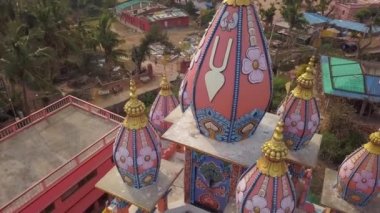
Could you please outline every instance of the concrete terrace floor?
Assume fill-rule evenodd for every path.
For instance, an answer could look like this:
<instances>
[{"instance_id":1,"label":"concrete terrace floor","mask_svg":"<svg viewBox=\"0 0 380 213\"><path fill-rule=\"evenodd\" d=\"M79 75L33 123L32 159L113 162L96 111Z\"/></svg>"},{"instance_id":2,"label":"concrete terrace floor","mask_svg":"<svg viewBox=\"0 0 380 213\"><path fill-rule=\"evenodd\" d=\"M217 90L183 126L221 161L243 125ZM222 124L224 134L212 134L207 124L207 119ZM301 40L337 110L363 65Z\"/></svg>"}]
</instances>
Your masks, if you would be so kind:
<instances>
[{"instance_id":1,"label":"concrete terrace floor","mask_svg":"<svg viewBox=\"0 0 380 213\"><path fill-rule=\"evenodd\" d=\"M69 106L9 138L4 141L0 142L0 169L1 173L0 184L0 206L2 206L44 177L68 161L81 151L96 141L116 126L117 124L73 106Z\"/></svg>"}]
</instances>

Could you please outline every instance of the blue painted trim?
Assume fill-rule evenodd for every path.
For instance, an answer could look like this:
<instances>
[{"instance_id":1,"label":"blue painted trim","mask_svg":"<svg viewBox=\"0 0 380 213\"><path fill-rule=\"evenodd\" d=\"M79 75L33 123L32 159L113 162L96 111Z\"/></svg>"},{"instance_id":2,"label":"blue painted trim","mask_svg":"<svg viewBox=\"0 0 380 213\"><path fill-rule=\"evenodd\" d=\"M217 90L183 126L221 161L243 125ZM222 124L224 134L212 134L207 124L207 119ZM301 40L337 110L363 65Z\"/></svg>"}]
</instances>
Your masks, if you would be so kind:
<instances>
[{"instance_id":1,"label":"blue painted trim","mask_svg":"<svg viewBox=\"0 0 380 213\"><path fill-rule=\"evenodd\" d=\"M140 182L139 179L138 167L137 160L137 149L136 145L137 139L136 134L136 130L133 129L132 132L133 153L134 153L133 158L133 164L135 173L134 176L135 179L134 184L136 188L141 188Z\"/></svg>"},{"instance_id":2,"label":"blue painted trim","mask_svg":"<svg viewBox=\"0 0 380 213\"><path fill-rule=\"evenodd\" d=\"M272 208L271 212L275 213L277 210L277 195L278 191L277 193L278 189L278 177L274 177L273 180L273 186L274 184L272 195L273 193L273 197ZM268 184L269 186L269 183Z\"/></svg>"},{"instance_id":3,"label":"blue painted trim","mask_svg":"<svg viewBox=\"0 0 380 213\"><path fill-rule=\"evenodd\" d=\"M215 24L210 36L206 42L206 45L204 50L201 54L199 64L196 71L192 90L193 90L193 94L192 102L190 105L191 108L193 112L193 116L195 117L197 127L199 130L199 123L198 118L196 114L195 99L196 91L195 89L197 84L200 71L200 67L201 68L205 58L205 54L210 46L212 39L213 39L218 27L219 27L221 19L222 19L222 14L226 11L227 7L227 5L223 4L222 8L219 10L217 10L221 12L217 15L219 16L217 23Z\"/></svg>"},{"instance_id":4,"label":"blue painted trim","mask_svg":"<svg viewBox=\"0 0 380 213\"><path fill-rule=\"evenodd\" d=\"M234 91L233 94L233 102L231 116L230 122L231 121L229 129L230 129L228 137L227 142L231 141L232 132L236 132L235 128L234 130L237 111L238 100L239 96L239 89L240 83L239 85L240 80L241 64L241 51L242 31L242 25L243 11L242 7L239 7L239 12L238 10L239 15L238 19L237 34L236 56L235 73Z\"/></svg>"},{"instance_id":5,"label":"blue painted trim","mask_svg":"<svg viewBox=\"0 0 380 213\"><path fill-rule=\"evenodd\" d=\"M366 153L366 155L361 161L358 165L355 170L354 169L348 179L347 185L344 189L343 193L341 194L344 196L342 196L346 201L347 197L346 196L348 191L349 185L352 180L354 175L364 162L370 155L368 152L366 152L362 154L365 155Z\"/></svg>"},{"instance_id":6,"label":"blue painted trim","mask_svg":"<svg viewBox=\"0 0 380 213\"><path fill-rule=\"evenodd\" d=\"M262 37L264 44L263 43L264 48L263 48L267 61L266 59L268 70L270 81L270 94L269 103L265 111L268 111L272 102L273 96L273 81L272 83L273 77L271 60L269 52L269 49L265 35L262 29L263 29L260 20L259 22L260 18L258 16L255 8L253 4L251 7L253 8L253 13L255 16L256 22L259 29L259 31Z\"/></svg>"}]
</instances>

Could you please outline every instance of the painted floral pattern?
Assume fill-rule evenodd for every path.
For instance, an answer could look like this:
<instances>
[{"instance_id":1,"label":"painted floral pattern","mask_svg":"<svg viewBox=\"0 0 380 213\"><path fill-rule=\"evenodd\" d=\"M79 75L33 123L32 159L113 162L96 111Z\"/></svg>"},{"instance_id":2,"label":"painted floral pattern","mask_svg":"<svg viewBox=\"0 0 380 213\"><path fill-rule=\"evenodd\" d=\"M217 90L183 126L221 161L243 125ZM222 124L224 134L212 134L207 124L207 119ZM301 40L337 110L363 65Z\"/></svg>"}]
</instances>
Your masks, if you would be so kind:
<instances>
[{"instance_id":1,"label":"painted floral pattern","mask_svg":"<svg viewBox=\"0 0 380 213\"><path fill-rule=\"evenodd\" d=\"M133 162L132 157L129 156L129 154L128 150L124 148L120 148L116 153L116 156L115 156L118 166L126 170L128 169L128 167L133 165Z\"/></svg>"},{"instance_id":2,"label":"painted floral pattern","mask_svg":"<svg viewBox=\"0 0 380 213\"><path fill-rule=\"evenodd\" d=\"M297 114L293 113L295 114L292 114L288 117L285 120L285 126L289 129L287 130L295 134L300 130L303 130L304 126L304 122L301 119L301 115Z\"/></svg>"},{"instance_id":3,"label":"painted floral pattern","mask_svg":"<svg viewBox=\"0 0 380 213\"><path fill-rule=\"evenodd\" d=\"M288 197L283 198L281 202L281 208L277 209L276 213L289 213L293 212L293 211L295 207L295 205L294 201L291 196L286 196Z\"/></svg>"},{"instance_id":4,"label":"painted floral pattern","mask_svg":"<svg viewBox=\"0 0 380 213\"><path fill-rule=\"evenodd\" d=\"M258 47L250 47L247 51L246 56L247 57L243 59L243 64L242 71L243 73L249 75L248 79L253 84L262 82L264 78L264 74L263 71L267 70L267 67L265 55L262 53Z\"/></svg>"},{"instance_id":5,"label":"painted floral pattern","mask_svg":"<svg viewBox=\"0 0 380 213\"><path fill-rule=\"evenodd\" d=\"M312 115L310 119L310 121L308 121L308 130L313 133L315 132L317 127L318 127L319 123L319 118L318 113L316 113Z\"/></svg>"},{"instance_id":6,"label":"painted floral pattern","mask_svg":"<svg viewBox=\"0 0 380 213\"><path fill-rule=\"evenodd\" d=\"M271 213L270 212L269 208L265 207L267 206L267 202L266 199L257 195L256 195L251 199L247 200L247 201L245 204L245 209L252 212L269 213Z\"/></svg>"},{"instance_id":7,"label":"painted floral pattern","mask_svg":"<svg viewBox=\"0 0 380 213\"><path fill-rule=\"evenodd\" d=\"M160 126L161 126L164 120L164 116L162 112L160 111L156 111L153 115L152 120L155 125Z\"/></svg>"},{"instance_id":8,"label":"painted floral pattern","mask_svg":"<svg viewBox=\"0 0 380 213\"><path fill-rule=\"evenodd\" d=\"M357 188L363 190L363 191L368 189L369 188L373 187L375 183L375 180L372 173L370 171L364 170L363 171L355 173L353 180L356 184Z\"/></svg>"},{"instance_id":9,"label":"painted floral pattern","mask_svg":"<svg viewBox=\"0 0 380 213\"><path fill-rule=\"evenodd\" d=\"M156 152L149 147L145 147L140 150L139 155L137 159L137 163L140 167L141 165L143 169L147 169L152 167L154 162L155 159L156 161L157 155L156 157Z\"/></svg>"},{"instance_id":10,"label":"painted floral pattern","mask_svg":"<svg viewBox=\"0 0 380 213\"><path fill-rule=\"evenodd\" d=\"M349 160L347 160L341 167L339 170L339 176L342 178L348 178L351 174L354 167L354 164Z\"/></svg>"},{"instance_id":11,"label":"painted floral pattern","mask_svg":"<svg viewBox=\"0 0 380 213\"><path fill-rule=\"evenodd\" d=\"M243 200L244 196L244 192L246 189L246 182L245 178L242 178L237 186L236 191L237 203L241 203Z\"/></svg>"}]
</instances>

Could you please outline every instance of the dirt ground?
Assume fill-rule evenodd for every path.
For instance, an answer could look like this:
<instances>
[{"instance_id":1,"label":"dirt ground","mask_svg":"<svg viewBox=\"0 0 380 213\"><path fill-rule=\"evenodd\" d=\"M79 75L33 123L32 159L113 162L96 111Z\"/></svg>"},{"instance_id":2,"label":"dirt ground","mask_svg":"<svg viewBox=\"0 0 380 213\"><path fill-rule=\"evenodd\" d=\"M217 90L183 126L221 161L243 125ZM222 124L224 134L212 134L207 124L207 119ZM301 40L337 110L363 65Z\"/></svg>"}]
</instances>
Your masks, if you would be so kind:
<instances>
[{"instance_id":1,"label":"dirt ground","mask_svg":"<svg viewBox=\"0 0 380 213\"><path fill-rule=\"evenodd\" d=\"M118 21L115 21L112 25L112 30L120 35L120 36L123 41L123 43L119 46L127 51L128 51L134 46L136 46L140 44L140 40L144 37L144 33L138 32L135 30L123 24ZM192 26L188 26L190 27L182 28L168 29L166 31L171 42L176 46L178 46L178 43L184 39L189 34L202 32L203 31Z\"/></svg>"}]
</instances>

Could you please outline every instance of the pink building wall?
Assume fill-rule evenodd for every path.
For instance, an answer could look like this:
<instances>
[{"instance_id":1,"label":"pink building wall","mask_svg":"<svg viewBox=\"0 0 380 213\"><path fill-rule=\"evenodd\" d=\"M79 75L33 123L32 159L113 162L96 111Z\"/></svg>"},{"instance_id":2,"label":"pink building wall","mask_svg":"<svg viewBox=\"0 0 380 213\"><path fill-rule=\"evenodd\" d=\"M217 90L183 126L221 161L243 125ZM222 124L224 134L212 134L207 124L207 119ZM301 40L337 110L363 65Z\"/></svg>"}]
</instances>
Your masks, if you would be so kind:
<instances>
[{"instance_id":1,"label":"pink building wall","mask_svg":"<svg viewBox=\"0 0 380 213\"><path fill-rule=\"evenodd\" d=\"M339 19L355 21L358 21L355 19L355 15L359 10L364 9L370 7L380 7L380 1L376 0L370 0L366 2L365 2L361 0L350 0L346 1L334 1L331 6L335 7L334 8L332 15L334 18Z\"/></svg>"}]
</instances>

